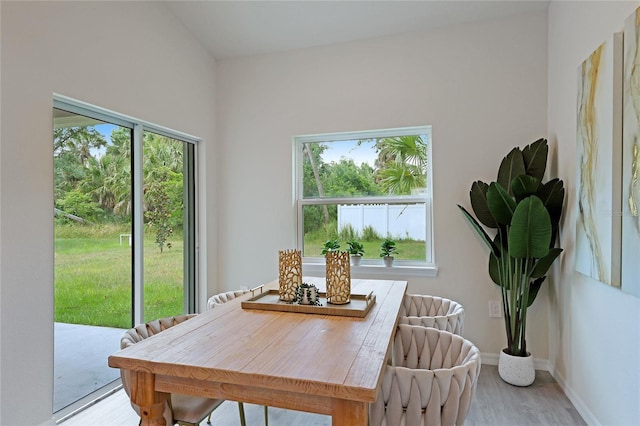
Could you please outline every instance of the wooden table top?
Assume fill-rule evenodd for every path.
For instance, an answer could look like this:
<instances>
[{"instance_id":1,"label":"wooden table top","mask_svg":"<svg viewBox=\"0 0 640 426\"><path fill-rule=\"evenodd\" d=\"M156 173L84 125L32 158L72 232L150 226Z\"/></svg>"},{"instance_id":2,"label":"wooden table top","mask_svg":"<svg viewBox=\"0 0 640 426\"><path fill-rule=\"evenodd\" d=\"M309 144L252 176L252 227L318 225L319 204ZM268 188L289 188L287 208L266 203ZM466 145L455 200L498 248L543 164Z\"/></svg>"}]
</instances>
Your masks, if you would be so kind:
<instances>
[{"instance_id":1,"label":"wooden table top","mask_svg":"<svg viewBox=\"0 0 640 426\"><path fill-rule=\"evenodd\" d=\"M150 373L156 376L156 390L169 392L157 383L175 381L183 383L196 382L200 383L211 382L301 394L323 396L354 401L375 402L390 343L394 335L400 306L407 287L406 281L373 280L353 279L352 294L367 294L373 290L377 301L365 318L245 309L241 308L241 301L252 297L251 293L224 304L117 353L109 357L109 366ZM324 278L305 277L303 281L324 289ZM267 288L277 288L277 280L266 285ZM271 401L269 405L278 406L277 401Z\"/></svg>"}]
</instances>

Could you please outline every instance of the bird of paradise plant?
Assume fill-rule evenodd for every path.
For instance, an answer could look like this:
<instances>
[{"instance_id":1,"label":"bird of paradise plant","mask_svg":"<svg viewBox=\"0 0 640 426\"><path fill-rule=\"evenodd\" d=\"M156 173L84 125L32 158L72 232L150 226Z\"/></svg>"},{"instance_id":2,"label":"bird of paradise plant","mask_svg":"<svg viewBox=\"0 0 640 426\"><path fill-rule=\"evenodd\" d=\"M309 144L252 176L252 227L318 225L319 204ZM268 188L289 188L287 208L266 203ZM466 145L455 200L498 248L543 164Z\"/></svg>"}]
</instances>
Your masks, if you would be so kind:
<instances>
[{"instance_id":1,"label":"bird of paradise plant","mask_svg":"<svg viewBox=\"0 0 640 426\"><path fill-rule=\"evenodd\" d=\"M527 310L534 301L550 267L563 250L555 246L564 198L563 180L555 178L543 184L542 180L546 169L548 150L547 139L540 139L522 149L515 147L501 162L496 181L488 184L479 180L473 183L470 192L470 199L475 218L462 206L458 206L490 251L488 268L490 277L501 289L507 344L506 353L515 356L528 356L525 337Z\"/></svg>"}]
</instances>

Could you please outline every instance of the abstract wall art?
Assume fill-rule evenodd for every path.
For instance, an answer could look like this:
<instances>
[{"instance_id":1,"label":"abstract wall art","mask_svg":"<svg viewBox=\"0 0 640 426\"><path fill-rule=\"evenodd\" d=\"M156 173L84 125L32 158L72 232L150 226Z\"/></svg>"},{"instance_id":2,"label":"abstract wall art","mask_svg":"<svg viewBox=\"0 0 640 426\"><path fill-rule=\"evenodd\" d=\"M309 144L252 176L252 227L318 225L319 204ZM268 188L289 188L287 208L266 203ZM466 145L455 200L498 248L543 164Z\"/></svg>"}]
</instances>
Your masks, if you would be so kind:
<instances>
[{"instance_id":1,"label":"abstract wall art","mask_svg":"<svg viewBox=\"0 0 640 426\"><path fill-rule=\"evenodd\" d=\"M622 155L622 64L623 56L622 33L618 33L597 48L578 68L577 129L577 192L578 214L576 229L576 271L609 285L620 287L621 231L621 187L622 175L621 171Z\"/></svg>"},{"instance_id":2,"label":"abstract wall art","mask_svg":"<svg viewBox=\"0 0 640 426\"><path fill-rule=\"evenodd\" d=\"M624 30L623 124L622 179L622 253L621 278L622 290L635 296L640 297L640 172L640 63L639 36L640 8L625 21Z\"/></svg>"}]
</instances>

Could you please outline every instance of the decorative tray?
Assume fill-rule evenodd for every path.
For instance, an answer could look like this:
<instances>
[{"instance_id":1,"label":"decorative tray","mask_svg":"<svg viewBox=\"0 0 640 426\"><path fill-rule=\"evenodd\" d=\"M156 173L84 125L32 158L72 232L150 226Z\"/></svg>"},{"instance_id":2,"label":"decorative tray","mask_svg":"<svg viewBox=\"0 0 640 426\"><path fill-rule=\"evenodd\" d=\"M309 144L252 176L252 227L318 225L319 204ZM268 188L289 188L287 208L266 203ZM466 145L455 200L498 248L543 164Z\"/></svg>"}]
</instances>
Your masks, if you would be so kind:
<instances>
[{"instance_id":1,"label":"decorative tray","mask_svg":"<svg viewBox=\"0 0 640 426\"><path fill-rule=\"evenodd\" d=\"M326 315L357 317L362 318L366 316L375 302L376 297L372 292L367 295L359 294L351 294L349 303L340 305L328 304L325 291L318 293L318 300L322 306L312 305L306 305L286 302L279 299L279 290L272 289L240 303L243 309L253 309L304 313Z\"/></svg>"}]
</instances>

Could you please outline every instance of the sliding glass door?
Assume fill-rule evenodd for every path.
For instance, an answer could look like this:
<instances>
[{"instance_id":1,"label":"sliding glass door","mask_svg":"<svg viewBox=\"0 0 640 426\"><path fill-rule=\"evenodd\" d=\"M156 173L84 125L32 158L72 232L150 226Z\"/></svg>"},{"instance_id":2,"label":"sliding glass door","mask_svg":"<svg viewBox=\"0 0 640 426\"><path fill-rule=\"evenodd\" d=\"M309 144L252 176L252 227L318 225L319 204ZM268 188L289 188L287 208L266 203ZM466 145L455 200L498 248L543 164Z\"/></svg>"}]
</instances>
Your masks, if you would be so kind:
<instances>
[{"instance_id":1,"label":"sliding glass door","mask_svg":"<svg viewBox=\"0 0 640 426\"><path fill-rule=\"evenodd\" d=\"M117 384L120 371L107 367L107 356L119 349L119 341L124 331L135 324L163 317L195 311L195 144L176 137L164 129L159 131L142 123L56 101L54 111L54 173L55 285L54 412L69 410Z\"/></svg>"}]
</instances>

